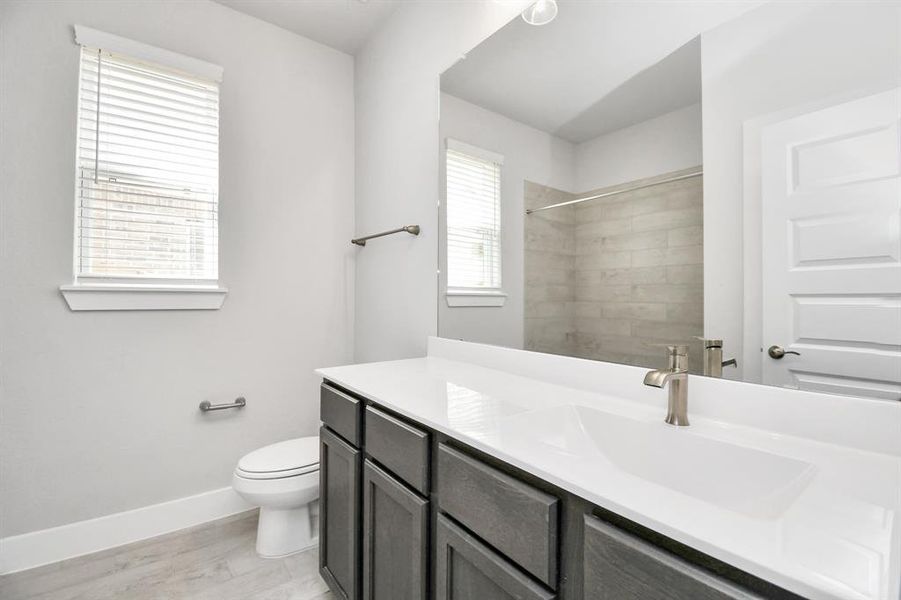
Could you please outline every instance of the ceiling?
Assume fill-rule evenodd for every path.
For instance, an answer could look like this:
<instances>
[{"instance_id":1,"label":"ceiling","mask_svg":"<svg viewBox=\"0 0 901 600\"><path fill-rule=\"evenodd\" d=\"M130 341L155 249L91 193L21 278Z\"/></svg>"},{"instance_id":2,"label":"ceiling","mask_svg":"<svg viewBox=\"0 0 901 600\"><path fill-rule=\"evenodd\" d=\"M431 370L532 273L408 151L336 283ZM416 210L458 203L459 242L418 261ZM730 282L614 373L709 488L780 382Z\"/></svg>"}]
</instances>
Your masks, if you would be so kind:
<instances>
[{"instance_id":1,"label":"ceiling","mask_svg":"<svg viewBox=\"0 0 901 600\"><path fill-rule=\"evenodd\" d=\"M400 4L403 0L215 0L219 3L241 12L258 18L313 40L353 55L370 36Z\"/></svg>"},{"instance_id":2,"label":"ceiling","mask_svg":"<svg viewBox=\"0 0 901 600\"><path fill-rule=\"evenodd\" d=\"M445 92L567 140L579 143L700 101L700 34L763 3L758 1L719 2L674 0L637 2L588 0L558 0L559 16L547 26L534 27L517 18L482 43L442 75L441 88Z\"/></svg>"}]
</instances>

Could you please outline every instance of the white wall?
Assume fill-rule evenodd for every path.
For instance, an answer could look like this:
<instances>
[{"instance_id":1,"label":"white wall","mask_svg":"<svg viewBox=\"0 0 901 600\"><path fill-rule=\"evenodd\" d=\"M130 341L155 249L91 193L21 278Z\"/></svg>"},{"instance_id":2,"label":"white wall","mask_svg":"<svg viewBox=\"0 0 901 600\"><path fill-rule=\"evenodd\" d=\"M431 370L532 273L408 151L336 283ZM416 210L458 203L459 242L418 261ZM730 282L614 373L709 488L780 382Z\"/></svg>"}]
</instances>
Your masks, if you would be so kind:
<instances>
[{"instance_id":1,"label":"white wall","mask_svg":"<svg viewBox=\"0 0 901 600\"><path fill-rule=\"evenodd\" d=\"M438 332L443 336L523 349L524 303L524 184L525 180L563 190L571 190L574 179L574 144L447 94L441 93L439 155L443 157L444 141L450 137L503 155L501 190L502 254L502 289L508 295L504 307L449 307L443 296L438 298ZM446 188L442 184L439 194L441 199L439 237L444 248L444 204ZM446 256L440 251L441 258L440 294L446 289ZM443 163L440 168L440 181L445 182Z\"/></svg>"},{"instance_id":2,"label":"white wall","mask_svg":"<svg viewBox=\"0 0 901 600\"><path fill-rule=\"evenodd\" d=\"M154 2L62 1L0 3L0 182L3 186L0 210L0 366L0 538L152 504L228 485L237 459L251 449L289 437L316 433L318 422L317 383L313 367L349 362L352 356L353 216L353 58L208 1ZM78 55L71 28L76 22L222 65L220 273L230 291L221 311L121 312L71 313L56 288L72 279L75 136ZM201 416L196 406L201 400L226 401L245 394L247 409Z\"/></svg>"},{"instance_id":3,"label":"white wall","mask_svg":"<svg viewBox=\"0 0 901 600\"><path fill-rule=\"evenodd\" d=\"M693 104L576 145L575 187L574 191L580 193L659 175L700 165L702 161L701 134L701 104Z\"/></svg>"},{"instance_id":4,"label":"white wall","mask_svg":"<svg viewBox=\"0 0 901 600\"><path fill-rule=\"evenodd\" d=\"M355 297L355 360L366 361L425 355L427 336L437 333L438 167L439 74L461 56L528 6L530 0L516 0L508 2L421 2L404 4L355 57L356 163L356 232L363 234L415 223L423 227L420 237L394 236L373 242L357 251Z\"/></svg>"},{"instance_id":5,"label":"white wall","mask_svg":"<svg viewBox=\"0 0 901 600\"><path fill-rule=\"evenodd\" d=\"M705 336L724 339L724 351L728 357L744 349L744 360L739 357L739 369L727 369L724 376L741 379L748 364L759 358L760 348L783 341L759 339L759 244L759 225L752 222L756 211L753 197L744 198L745 164L754 156L745 154L743 147L760 149L754 140L744 139L743 127L766 120L768 115L846 100L851 97L898 85L901 63L899 26L901 22L901 3L823 2L772 2L702 35L702 84L704 169L704 242ZM743 331L743 320L749 321L747 340ZM746 239L744 233L746 225L749 231L758 230ZM743 378L754 381L756 375L751 371ZM749 204L743 216L743 203Z\"/></svg>"}]
</instances>

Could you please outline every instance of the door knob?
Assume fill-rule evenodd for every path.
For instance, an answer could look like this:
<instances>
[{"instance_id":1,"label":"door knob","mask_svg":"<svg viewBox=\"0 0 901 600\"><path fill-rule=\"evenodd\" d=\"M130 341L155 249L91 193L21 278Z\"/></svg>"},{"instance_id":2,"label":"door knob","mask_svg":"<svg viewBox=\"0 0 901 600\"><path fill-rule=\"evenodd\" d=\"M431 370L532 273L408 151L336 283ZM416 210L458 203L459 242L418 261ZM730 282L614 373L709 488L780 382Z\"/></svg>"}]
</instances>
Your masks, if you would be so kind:
<instances>
[{"instance_id":1,"label":"door knob","mask_svg":"<svg viewBox=\"0 0 901 600\"><path fill-rule=\"evenodd\" d=\"M768 348L768 354L771 358L776 359L782 359L785 355L790 354L800 356L800 353L795 351L788 351L784 350L780 345L774 345Z\"/></svg>"}]
</instances>

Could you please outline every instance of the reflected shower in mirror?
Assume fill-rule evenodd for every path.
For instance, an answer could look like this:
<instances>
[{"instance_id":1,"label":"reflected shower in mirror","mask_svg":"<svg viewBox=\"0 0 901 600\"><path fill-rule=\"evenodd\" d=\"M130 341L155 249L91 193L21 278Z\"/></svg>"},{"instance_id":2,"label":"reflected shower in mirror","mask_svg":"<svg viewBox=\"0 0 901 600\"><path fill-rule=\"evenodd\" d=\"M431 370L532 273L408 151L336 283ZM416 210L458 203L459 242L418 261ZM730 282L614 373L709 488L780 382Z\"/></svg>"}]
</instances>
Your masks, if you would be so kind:
<instances>
[{"instance_id":1,"label":"reflected shower in mirror","mask_svg":"<svg viewBox=\"0 0 901 600\"><path fill-rule=\"evenodd\" d=\"M690 372L772 385L891 400L901 400L901 95L901 2L687 2L645 3L560 0L557 19L536 28L518 17L469 52L441 76L438 332L441 336L651 368L662 366L665 345L688 345Z\"/></svg>"}]
</instances>

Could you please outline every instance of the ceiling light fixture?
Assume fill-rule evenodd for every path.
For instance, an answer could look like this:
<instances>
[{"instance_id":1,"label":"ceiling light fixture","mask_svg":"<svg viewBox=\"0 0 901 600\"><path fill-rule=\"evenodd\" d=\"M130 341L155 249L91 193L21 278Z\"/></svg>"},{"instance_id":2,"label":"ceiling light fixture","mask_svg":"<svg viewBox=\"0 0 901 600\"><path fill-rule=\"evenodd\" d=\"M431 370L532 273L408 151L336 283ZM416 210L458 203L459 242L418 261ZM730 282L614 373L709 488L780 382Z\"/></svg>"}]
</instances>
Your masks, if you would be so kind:
<instances>
[{"instance_id":1,"label":"ceiling light fixture","mask_svg":"<svg viewBox=\"0 0 901 600\"><path fill-rule=\"evenodd\" d=\"M538 0L522 12L522 17L525 22L531 25L540 26L551 22L557 15L558 9L556 0Z\"/></svg>"}]
</instances>

